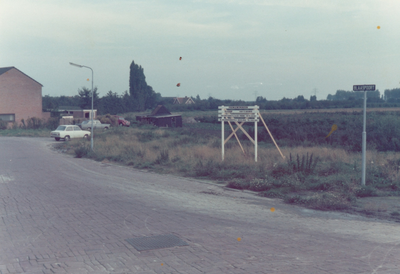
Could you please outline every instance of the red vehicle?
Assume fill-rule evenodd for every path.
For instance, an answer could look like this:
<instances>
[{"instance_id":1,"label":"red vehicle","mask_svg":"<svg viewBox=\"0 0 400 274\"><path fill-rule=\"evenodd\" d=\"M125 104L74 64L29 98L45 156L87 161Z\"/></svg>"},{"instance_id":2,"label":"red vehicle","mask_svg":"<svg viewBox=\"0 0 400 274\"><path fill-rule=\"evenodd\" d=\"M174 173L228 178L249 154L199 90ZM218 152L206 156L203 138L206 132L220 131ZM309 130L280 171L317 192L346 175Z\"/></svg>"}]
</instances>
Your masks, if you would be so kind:
<instances>
[{"instance_id":1,"label":"red vehicle","mask_svg":"<svg viewBox=\"0 0 400 274\"><path fill-rule=\"evenodd\" d=\"M124 119L123 117L115 115L114 117L118 119L117 123L118 123L119 126L124 126L128 127L130 126L130 122Z\"/></svg>"}]
</instances>

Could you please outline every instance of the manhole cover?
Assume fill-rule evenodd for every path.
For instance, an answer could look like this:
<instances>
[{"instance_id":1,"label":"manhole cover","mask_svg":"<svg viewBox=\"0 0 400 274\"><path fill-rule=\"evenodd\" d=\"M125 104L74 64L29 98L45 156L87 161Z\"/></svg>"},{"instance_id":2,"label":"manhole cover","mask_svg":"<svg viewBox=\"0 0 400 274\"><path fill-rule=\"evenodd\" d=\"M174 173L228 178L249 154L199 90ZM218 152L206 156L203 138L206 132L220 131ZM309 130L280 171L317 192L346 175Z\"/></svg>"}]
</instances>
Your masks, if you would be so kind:
<instances>
[{"instance_id":1,"label":"manhole cover","mask_svg":"<svg viewBox=\"0 0 400 274\"><path fill-rule=\"evenodd\" d=\"M178 237L172 234L166 234L168 235L164 235L145 237L139 237L125 240L133 246L134 246L136 250L141 251L172 247L177 246L188 246L188 244L184 241Z\"/></svg>"}]
</instances>

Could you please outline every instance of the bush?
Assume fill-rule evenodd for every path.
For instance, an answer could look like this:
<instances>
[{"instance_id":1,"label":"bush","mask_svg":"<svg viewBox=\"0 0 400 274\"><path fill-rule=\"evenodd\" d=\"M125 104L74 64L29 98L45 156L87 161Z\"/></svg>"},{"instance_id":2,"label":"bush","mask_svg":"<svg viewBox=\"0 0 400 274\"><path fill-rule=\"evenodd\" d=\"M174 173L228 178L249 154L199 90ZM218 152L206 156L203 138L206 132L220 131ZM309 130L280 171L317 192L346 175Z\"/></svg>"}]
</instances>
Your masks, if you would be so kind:
<instances>
[{"instance_id":1,"label":"bush","mask_svg":"<svg viewBox=\"0 0 400 274\"><path fill-rule=\"evenodd\" d=\"M400 217L400 213L396 211L395 211L390 214L390 215L394 217Z\"/></svg>"},{"instance_id":2,"label":"bush","mask_svg":"<svg viewBox=\"0 0 400 274\"><path fill-rule=\"evenodd\" d=\"M296 173L301 173L306 176L312 174L316 168L319 159L318 157L314 159L313 154L309 155L309 153L305 154L300 157L297 153L296 158L296 160L293 159L291 153L290 154L288 161L285 163L280 164L272 171L271 175L276 178L278 178L286 175L290 175Z\"/></svg>"},{"instance_id":3,"label":"bush","mask_svg":"<svg viewBox=\"0 0 400 274\"><path fill-rule=\"evenodd\" d=\"M362 186L362 187L355 190L355 195L358 197L371 197L378 196L375 188L374 188L370 186Z\"/></svg>"},{"instance_id":4,"label":"bush","mask_svg":"<svg viewBox=\"0 0 400 274\"><path fill-rule=\"evenodd\" d=\"M206 161L205 165L202 160L199 160L196 164L194 168L195 174L195 176L210 176L214 174L217 169L219 165L216 163L211 159L207 161Z\"/></svg>"},{"instance_id":5,"label":"bush","mask_svg":"<svg viewBox=\"0 0 400 274\"><path fill-rule=\"evenodd\" d=\"M250 181L248 189L254 191L260 192L261 191L267 191L271 189L273 187L272 184L267 182L267 180L257 179L253 179L255 180Z\"/></svg>"},{"instance_id":6,"label":"bush","mask_svg":"<svg viewBox=\"0 0 400 274\"><path fill-rule=\"evenodd\" d=\"M55 129L59 126L60 120L60 118L58 117L52 117L48 119L45 125L46 128L54 130Z\"/></svg>"},{"instance_id":7,"label":"bush","mask_svg":"<svg viewBox=\"0 0 400 274\"><path fill-rule=\"evenodd\" d=\"M80 158L84 157L88 155L90 151L90 147L86 145L82 145L78 147L73 151L75 152L75 156L76 158Z\"/></svg>"},{"instance_id":8,"label":"bush","mask_svg":"<svg viewBox=\"0 0 400 274\"><path fill-rule=\"evenodd\" d=\"M36 117L30 117L32 118L28 118L26 122L26 128L29 129L37 129L44 128L44 120Z\"/></svg>"},{"instance_id":9,"label":"bush","mask_svg":"<svg viewBox=\"0 0 400 274\"><path fill-rule=\"evenodd\" d=\"M165 163L169 161L169 151L167 150L161 150L155 161L156 164L161 164Z\"/></svg>"},{"instance_id":10,"label":"bush","mask_svg":"<svg viewBox=\"0 0 400 274\"><path fill-rule=\"evenodd\" d=\"M4 130L8 128L7 127L8 123L2 120L0 120L0 130Z\"/></svg>"},{"instance_id":11,"label":"bush","mask_svg":"<svg viewBox=\"0 0 400 274\"><path fill-rule=\"evenodd\" d=\"M230 181L226 186L230 188L242 190L244 189L248 189L248 188L250 184L248 182L240 181Z\"/></svg>"},{"instance_id":12,"label":"bush","mask_svg":"<svg viewBox=\"0 0 400 274\"><path fill-rule=\"evenodd\" d=\"M280 188L278 189L271 189L267 191L263 191L259 193L259 196L273 198L285 198L287 194L288 192L289 194L289 190L285 188Z\"/></svg>"},{"instance_id":13,"label":"bush","mask_svg":"<svg viewBox=\"0 0 400 274\"><path fill-rule=\"evenodd\" d=\"M296 204L305 206L311 208L321 210L341 210L346 209L350 207L353 200L349 197L338 193L317 193L312 196L302 196L298 195L290 196L286 196L284 199L285 202L291 204Z\"/></svg>"}]
</instances>

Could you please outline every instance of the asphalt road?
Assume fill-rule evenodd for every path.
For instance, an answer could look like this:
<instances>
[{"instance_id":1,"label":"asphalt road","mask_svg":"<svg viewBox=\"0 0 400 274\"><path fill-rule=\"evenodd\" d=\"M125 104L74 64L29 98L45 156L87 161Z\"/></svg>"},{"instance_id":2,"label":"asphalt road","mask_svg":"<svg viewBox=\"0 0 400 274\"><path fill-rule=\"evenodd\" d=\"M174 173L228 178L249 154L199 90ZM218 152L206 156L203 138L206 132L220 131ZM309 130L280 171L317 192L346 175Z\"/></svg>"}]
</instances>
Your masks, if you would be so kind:
<instances>
[{"instance_id":1,"label":"asphalt road","mask_svg":"<svg viewBox=\"0 0 400 274\"><path fill-rule=\"evenodd\" d=\"M368 273L381 274L400 273L400 224L370 219L339 213L319 212L286 205L279 200L258 197L251 193L231 190L215 185L169 175L161 175L84 159L76 159L51 149L53 139L43 138L22 138L0 137L0 273L211 273L302 273L313 274ZM171 234L185 241L188 245L138 252L126 239Z\"/></svg>"}]
</instances>

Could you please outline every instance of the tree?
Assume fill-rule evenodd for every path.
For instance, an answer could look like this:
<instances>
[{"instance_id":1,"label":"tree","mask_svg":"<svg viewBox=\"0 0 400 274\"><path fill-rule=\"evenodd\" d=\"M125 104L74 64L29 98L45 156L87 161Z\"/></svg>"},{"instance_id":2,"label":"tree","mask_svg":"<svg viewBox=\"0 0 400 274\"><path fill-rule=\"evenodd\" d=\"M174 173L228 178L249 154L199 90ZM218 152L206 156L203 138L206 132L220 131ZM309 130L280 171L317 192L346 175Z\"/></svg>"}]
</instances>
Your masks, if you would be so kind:
<instances>
[{"instance_id":1,"label":"tree","mask_svg":"<svg viewBox=\"0 0 400 274\"><path fill-rule=\"evenodd\" d=\"M42 97L42 105L43 111L47 111L51 110L51 111L56 109L58 108L58 104L55 99L54 97L50 97L49 95L44 95L46 96Z\"/></svg>"},{"instance_id":2,"label":"tree","mask_svg":"<svg viewBox=\"0 0 400 274\"><path fill-rule=\"evenodd\" d=\"M152 87L147 85L145 78L144 72L142 67L136 64L132 61L130 68L129 91L132 98L134 110L139 111L143 111L156 105L158 100L162 97L160 94L155 92Z\"/></svg>"},{"instance_id":3,"label":"tree","mask_svg":"<svg viewBox=\"0 0 400 274\"><path fill-rule=\"evenodd\" d=\"M266 103L267 101L267 99L261 96L258 96L256 99L256 103Z\"/></svg>"},{"instance_id":4,"label":"tree","mask_svg":"<svg viewBox=\"0 0 400 274\"><path fill-rule=\"evenodd\" d=\"M400 100L400 89L398 88L390 90L388 89L387 88L384 92L384 100L387 102L396 102Z\"/></svg>"},{"instance_id":5,"label":"tree","mask_svg":"<svg viewBox=\"0 0 400 274\"><path fill-rule=\"evenodd\" d=\"M79 98L80 98L79 102L79 106L83 109L91 109L92 104L91 89L89 89L85 87L82 87L84 88L78 90ZM97 92L97 88L96 86L93 90L93 108L96 108L98 105L99 97Z\"/></svg>"},{"instance_id":6,"label":"tree","mask_svg":"<svg viewBox=\"0 0 400 274\"><path fill-rule=\"evenodd\" d=\"M293 101L300 102L305 102L306 101L303 95L299 95L297 98L293 99Z\"/></svg>"},{"instance_id":7,"label":"tree","mask_svg":"<svg viewBox=\"0 0 400 274\"><path fill-rule=\"evenodd\" d=\"M160 93L156 93L151 86L147 86L147 96L145 104L145 108L148 109L154 108L161 99L161 95Z\"/></svg>"},{"instance_id":8,"label":"tree","mask_svg":"<svg viewBox=\"0 0 400 274\"><path fill-rule=\"evenodd\" d=\"M103 114L112 114L114 115L118 113L122 113L123 111L122 100L118 94L111 91L109 91L106 95L101 98L100 101L99 112Z\"/></svg>"}]
</instances>

